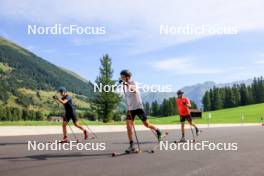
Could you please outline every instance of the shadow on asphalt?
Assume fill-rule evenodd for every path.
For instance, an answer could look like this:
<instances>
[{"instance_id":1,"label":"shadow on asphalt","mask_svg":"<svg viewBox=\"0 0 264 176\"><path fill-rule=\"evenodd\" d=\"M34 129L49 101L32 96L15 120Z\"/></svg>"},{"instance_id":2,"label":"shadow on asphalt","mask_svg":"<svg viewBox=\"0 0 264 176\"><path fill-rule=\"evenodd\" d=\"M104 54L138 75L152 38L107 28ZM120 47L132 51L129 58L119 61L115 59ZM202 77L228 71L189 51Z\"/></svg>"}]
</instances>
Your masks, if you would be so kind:
<instances>
[{"instance_id":1,"label":"shadow on asphalt","mask_svg":"<svg viewBox=\"0 0 264 176\"><path fill-rule=\"evenodd\" d=\"M56 158L54 159L59 158L67 158L84 157L90 157L107 156L112 157L112 153L99 153L95 154L48 154L38 155L34 155L19 157L6 157L0 158L0 159L7 160L21 160L25 159L42 160L46 160Z\"/></svg>"},{"instance_id":2,"label":"shadow on asphalt","mask_svg":"<svg viewBox=\"0 0 264 176\"><path fill-rule=\"evenodd\" d=\"M24 145L29 143L26 142L10 142L12 143L8 142L10 143L0 143L0 146L13 145Z\"/></svg>"},{"instance_id":3,"label":"shadow on asphalt","mask_svg":"<svg viewBox=\"0 0 264 176\"><path fill-rule=\"evenodd\" d=\"M140 142L138 143L143 145L144 144L156 144L159 142L151 141L146 141L144 142ZM115 143L111 143L114 144L130 144L127 142L113 142Z\"/></svg>"}]
</instances>

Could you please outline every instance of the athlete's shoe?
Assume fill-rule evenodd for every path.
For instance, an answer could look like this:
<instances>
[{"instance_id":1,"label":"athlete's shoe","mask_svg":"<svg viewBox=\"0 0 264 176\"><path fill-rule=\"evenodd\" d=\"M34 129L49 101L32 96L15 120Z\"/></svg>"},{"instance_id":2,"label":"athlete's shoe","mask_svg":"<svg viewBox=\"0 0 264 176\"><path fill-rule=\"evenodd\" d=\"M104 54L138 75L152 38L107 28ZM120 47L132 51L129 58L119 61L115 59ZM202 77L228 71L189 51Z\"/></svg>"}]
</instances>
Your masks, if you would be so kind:
<instances>
[{"instance_id":1,"label":"athlete's shoe","mask_svg":"<svg viewBox=\"0 0 264 176\"><path fill-rule=\"evenodd\" d=\"M198 128L196 126L195 130L196 132L196 136L198 136L200 132Z\"/></svg>"},{"instance_id":2,"label":"athlete's shoe","mask_svg":"<svg viewBox=\"0 0 264 176\"><path fill-rule=\"evenodd\" d=\"M58 142L62 144L65 143L69 143L69 139L68 141L67 137L65 137L60 141Z\"/></svg>"},{"instance_id":3,"label":"athlete's shoe","mask_svg":"<svg viewBox=\"0 0 264 176\"><path fill-rule=\"evenodd\" d=\"M187 142L184 137L182 137L179 142L183 143L186 142Z\"/></svg>"},{"instance_id":4,"label":"athlete's shoe","mask_svg":"<svg viewBox=\"0 0 264 176\"><path fill-rule=\"evenodd\" d=\"M87 130L84 130L84 140L87 140L88 138L88 134Z\"/></svg>"},{"instance_id":5,"label":"athlete's shoe","mask_svg":"<svg viewBox=\"0 0 264 176\"><path fill-rule=\"evenodd\" d=\"M161 141L162 136L162 132L158 129L156 131L158 141Z\"/></svg>"},{"instance_id":6,"label":"athlete's shoe","mask_svg":"<svg viewBox=\"0 0 264 176\"><path fill-rule=\"evenodd\" d=\"M135 151L134 143L130 143L130 144L127 150L125 150L126 153L130 153Z\"/></svg>"}]
</instances>

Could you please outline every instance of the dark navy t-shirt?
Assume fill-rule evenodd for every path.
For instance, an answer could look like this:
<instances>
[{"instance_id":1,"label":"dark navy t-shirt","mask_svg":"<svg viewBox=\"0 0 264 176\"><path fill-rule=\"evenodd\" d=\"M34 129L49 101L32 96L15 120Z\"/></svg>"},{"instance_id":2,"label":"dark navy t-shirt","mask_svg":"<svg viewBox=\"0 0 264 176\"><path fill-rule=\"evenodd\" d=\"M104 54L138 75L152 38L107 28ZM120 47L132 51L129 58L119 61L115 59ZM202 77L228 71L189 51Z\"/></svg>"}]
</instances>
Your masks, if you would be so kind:
<instances>
[{"instance_id":1,"label":"dark navy t-shirt","mask_svg":"<svg viewBox=\"0 0 264 176\"><path fill-rule=\"evenodd\" d=\"M63 97L62 96L62 100L66 100L64 99L68 100L67 103L64 104L65 112L68 113L75 113L75 109L73 104L72 99L69 95L67 95Z\"/></svg>"}]
</instances>

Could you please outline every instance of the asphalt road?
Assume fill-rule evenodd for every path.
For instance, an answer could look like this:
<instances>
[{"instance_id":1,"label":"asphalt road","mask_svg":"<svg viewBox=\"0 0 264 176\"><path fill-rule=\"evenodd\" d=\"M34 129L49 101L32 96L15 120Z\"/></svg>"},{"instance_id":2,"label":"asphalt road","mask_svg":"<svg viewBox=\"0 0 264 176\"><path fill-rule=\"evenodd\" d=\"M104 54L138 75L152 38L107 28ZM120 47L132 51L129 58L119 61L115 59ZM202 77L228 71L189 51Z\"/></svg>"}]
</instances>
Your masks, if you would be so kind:
<instances>
[{"instance_id":1,"label":"asphalt road","mask_svg":"<svg viewBox=\"0 0 264 176\"><path fill-rule=\"evenodd\" d=\"M47 176L53 175L74 176L81 176L85 175L94 176L132 176L136 175L153 176L170 176L181 175L190 176L194 175L203 176L242 176L246 175L251 176L257 176L264 175L264 140L263 142L264 127L257 127L212 128L203 130L197 142L199 142L207 140L214 143L220 142L231 143L237 143L238 147L238 151L211 151L207 150L203 151L156 151L153 155L146 152L138 154L126 155L115 157L110 156L112 152L122 152L128 147L126 133L102 133L98 134L97 143L106 142L106 151L100 151L28 151L28 140L41 142L45 142L59 139L59 135L24 136L20 137L0 137L0 176L26 176L30 175ZM143 151L150 149L155 145L155 138L151 132L138 132L139 139L141 142L141 146ZM180 131L169 131L169 135L166 140L171 142L179 138ZM190 129L186 137L191 138Z\"/></svg>"}]
</instances>

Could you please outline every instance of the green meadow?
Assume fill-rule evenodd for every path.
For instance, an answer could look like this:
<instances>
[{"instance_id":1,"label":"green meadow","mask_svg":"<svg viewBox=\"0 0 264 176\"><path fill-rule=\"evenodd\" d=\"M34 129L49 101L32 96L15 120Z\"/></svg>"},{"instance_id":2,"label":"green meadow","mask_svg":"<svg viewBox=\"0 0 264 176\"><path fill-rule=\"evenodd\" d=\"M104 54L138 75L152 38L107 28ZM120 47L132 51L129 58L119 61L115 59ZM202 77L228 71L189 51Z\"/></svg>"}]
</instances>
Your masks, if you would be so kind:
<instances>
[{"instance_id":1,"label":"green meadow","mask_svg":"<svg viewBox=\"0 0 264 176\"><path fill-rule=\"evenodd\" d=\"M202 118L200 118L194 119L194 122L198 124L206 124L210 121L210 124L231 123L260 123L261 121L261 117L264 117L264 103L260 104L246 106L242 106L240 107L221 110L208 112L204 112ZM56 125L61 125L61 123L59 122L37 121L1 121L0 124L2 126L11 126L15 125L24 126L35 126ZM157 124L179 124L179 116L170 116L168 117L163 117L157 118L149 117L149 119L152 123ZM95 121L81 120L81 123L85 123L89 125L121 125L126 123L124 122L114 122L114 121L107 123L99 122ZM135 124L141 124L141 121L137 119ZM211 114L211 118L209 118L209 113Z\"/></svg>"}]
</instances>

